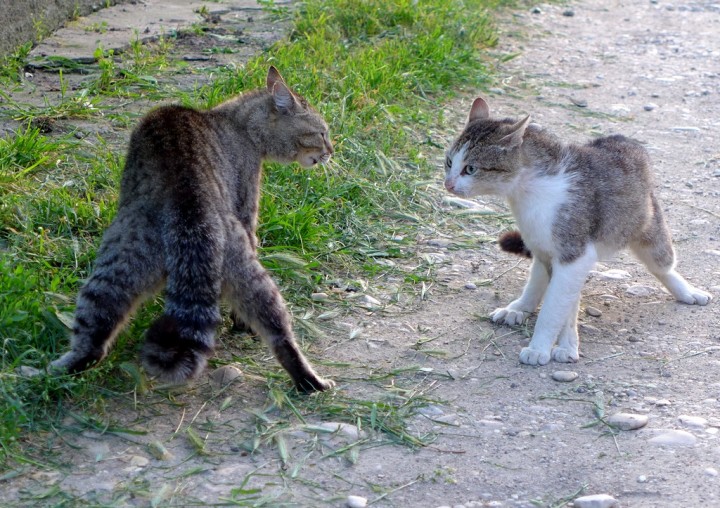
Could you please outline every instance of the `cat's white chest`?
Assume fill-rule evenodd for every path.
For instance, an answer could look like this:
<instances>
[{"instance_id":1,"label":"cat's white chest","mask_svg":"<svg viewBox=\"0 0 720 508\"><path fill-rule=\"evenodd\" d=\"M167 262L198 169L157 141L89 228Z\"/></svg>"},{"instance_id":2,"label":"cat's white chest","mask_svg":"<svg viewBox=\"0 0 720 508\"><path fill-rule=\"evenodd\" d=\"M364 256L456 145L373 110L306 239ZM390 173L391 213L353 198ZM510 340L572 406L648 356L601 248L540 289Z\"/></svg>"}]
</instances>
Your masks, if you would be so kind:
<instances>
[{"instance_id":1,"label":"cat's white chest","mask_svg":"<svg viewBox=\"0 0 720 508\"><path fill-rule=\"evenodd\" d=\"M557 252L552 232L559 208L569 200L570 177L564 173L554 175L544 176L533 176L518 183L516 188L509 200L509 204L525 243L531 251L555 257Z\"/></svg>"}]
</instances>

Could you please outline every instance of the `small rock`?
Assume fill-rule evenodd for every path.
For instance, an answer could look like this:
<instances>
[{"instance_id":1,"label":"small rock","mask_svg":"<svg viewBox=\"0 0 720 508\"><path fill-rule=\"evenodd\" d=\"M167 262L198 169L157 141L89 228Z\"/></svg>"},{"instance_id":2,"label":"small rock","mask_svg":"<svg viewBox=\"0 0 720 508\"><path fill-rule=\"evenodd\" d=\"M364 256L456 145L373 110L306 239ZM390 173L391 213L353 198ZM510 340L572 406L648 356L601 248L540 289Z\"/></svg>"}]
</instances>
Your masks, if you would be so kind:
<instances>
[{"instance_id":1,"label":"small rock","mask_svg":"<svg viewBox=\"0 0 720 508\"><path fill-rule=\"evenodd\" d=\"M223 386L228 384L243 375L242 371L235 365L229 364L220 367L214 370L210 375L211 379L216 383Z\"/></svg>"},{"instance_id":2,"label":"small rock","mask_svg":"<svg viewBox=\"0 0 720 508\"><path fill-rule=\"evenodd\" d=\"M322 292L317 292L319 293L312 293L311 296L311 300L321 302L326 301L330 298L329 297L326 293Z\"/></svg>"},{"instance_id":3,"label":"small rock","mask_svg":"<svg viewBox=\"0 0 720 508\"><path fill-rule=\"evenodd\" d=\"M716 477L718 476L718 470L712 467L707 467L709 468L704 469L704 472L707 476Z\"/></svg>"},{"instance_id":4,"label":"small rock","mask_svg":"<svg viewBox=\"0 0 720 508\"><path fill-rule=\"evenodd\" d=\"M567 9L563 11L562 15L568 17L572 17L576 14L575 13L574 11L570 9Z\"/></svg>"},{"instance_id":5,"label":"small rock","mask_svg":"<svg viewBox=\"0 0 720 508\"><path fill-rule=\"evenodd\" d=\"M538 7L536 6L532 8L530 12L533 14L542 14L542 10Z\"/></svg>"},{"instance_id":6,"label":"small rock","mask_svg":"<svg viewBox=\"0 0 720 508\"><path fill-rule=\"evenodd\" d=\"M431 246L442 248L448 248L451 244L452 246L452 241L448 239L444 239L441 238L437 239L431 239L427 241L427 244Z\"/></svg>"},{"instance_id":7,"label":"small rock","mask_svg":"<svg viewBox=\"0 0 720 508\"><path fill-rule=\"evenodd\" d=\"M708 423L707 419L702 417L685 415L680 415L678 418L682 425L692 428L699 429L704 429Z\"/></svg>"},{"instance_id":8,"label":"small rock","mask_svg":"<svg viewBox=\"0 0 720 508\"><path fill-rule=\"evenodd\" d=\"M601 272L595 271L589 272L595 276L602 280L614 280L627 279L631 277L630 273L624 270L616 269L612 269Z\"/></svg>"},{"instance_id":9,"label":"small rock","mask_svg":"<svg viewBox=\"0 0 720 508\"><path fill-rule=\"evenodd\" d=\"M599 317L603 314L602 313L599 309L596 308L591 306L587 306L585 309L585 313L589 316L594 317Z\"/></svg>"},{"instance_id":10,"label":"small rock","mask_svg":"<svg viewBox=\"0 0 720 508\"><path fill-rule=\"evenodd\" d=\"M147 447L149 453L155 458L159 460L168 460L172 458L172 455L162 443L158 441L154 441L149 443Z\"/></svg>"},{"instance_id":11,"label":"small rock","mask_svg":"<svg viewBox=\"0 0 720 508\"><path fill-rule=\"evenodd\" d=\"M572 382L578 378L578 373L571 371L555 371L552 375L552 379L559 382Z\"/></svg>"},{"instance_id":12,"label":"small rock","mask_svg":"<svg viewBox=\"0 0 720 508\"><path fill-rule=\"evenodd\" d=\"M648 440L648 442L654 444L662 446L694 446L698 439L692 434L686 431L672 429L674 430L667 430L660 434Z\"/></svg>"},{"instance_id":13,"label":"small rock","mask_svg":"<svg viewBox=\"0 0 720 508\"><path fill-rule=\"evenodd\" d=\"M671 129L672 130L678 132L691 132L695 133L696 132L700 132L701 130L700 128L691 126L676 126Z\"/></svg>"},{"instance_id":14,"label":"small rock","mask_svg":"<svg viewBox=\"0 0 720 508\"><path fill-rule=\"evenodd\" d=\"M363 295L357 299L360 306L372 310L377 309L382 307L381 302L373 297L368 295Z\"/></svg>"},{"instance_id":15,"label":"small rock","mask_svg":"<svg viewBox=\"0 0 720 508\"><path fill-rule=\"evenodd\" d=\"M646 111L652 111L657 108L657 105L653 103L649 103L645 105L644 104L643 109Z\"/></svg>"},{"instance_id":16,"label":"small rock","mask_svg":"<svg viewBox=\"0 0 720 508\"><path fill-rule=\"evenodd\" d=\"M474 201L455 197L447 196L442 199L442 203L460 208L471 209L476 208L480 208L481 206L480 204Z\"/></svg>"},{"instance_id":17,"label":"small rock","mask_svg":"<svg viewBox=\"0 0 720 508\"><path fill-rule=\"evenodd\" d=\"M469 282L464 285L465 289L471 290L475 290L477 289L477 285L471 282Z\"/></svg>"},{"instance_id":18,"label":"small rock","mask_svg":"<svg viewBox=\"0 0 720 508\"><path fill-rule=\"evenodd\" d=\"M611 415L608 419L608 423L621 430L627 431L634 430L644 427L648 422L648 418L646 415L642 415L629 413L618 413Z\"/></svg>"},{"instance_id":19,"label":"small rock","mask_svg":"<svg viewBox=\"0 0 720 508\"><path fill-rule=\"evenodd\" d=\"M654 289L648 286L640 285L632 285L627 288L625 292L629 295L639 297L647 297L654 293Z\"/></svg>"},{"instance_id":20,"label":"small rock","mask_svg":"<svg viewBox=\"0 0 720 508\"><path fill-rule=\"evenodd\" d=\"M645 483L649 480L648 479L646 475L641 475L637 477L637 482L640 483Z\"/></svg>"},{"instance_id":21,"label":"small rock","mask_svg":"<svg viewBox=\"0 0 720 508\"><path fill-rule=\"evenodd\" d=\"M359 496L349 495L346 500L346 508L363 508L367 506L368 502L366 498Z\"/></svg>"},{"instance_id":22,"label":"small rock","mask_svg":"<svg viewBox=\"0 0 720 508\"><path fill-rule=\"evenodd\" d=\"M135 455L131 457L130 461L130 465L137 467L144 467L148 465L149 463L149 459L145 457L136 455Z\"/></svg>"},{"instance_id":23,"label":"small rock","mask_svg":"<svg viewBox=\"0 0 720 508\"><path fill-rule=\"evenodd\" d=\"M671 405L671 402L667 399L659 399L654 402L655 406L662 407L666 407Z\"/></svg>"},{"instance_id":24,"label":"small rock","mask_svg":"<svg viewBox=\"0 0 720 508\"><path fill-rule=\"evenodd\" d=\"M312 426L315 428L321 429L326 432L342 434L350 439L356 440L362 437L364 435L357 426L351 424L340 422L325 422Z\"/></svg>"},{"instance_id":25,"label":"small rock","mask_svg":"<svg viewBox=\"0 0 720 508\"><path fill-rule=\"evenodd\" d=\"M570 96L570 101L576 106L582 108L584 108L588 106L588 104L587 100L583 99L578 99L571 97Z\"/></svg>"},{"instance_id":26,"label":"small rock","mask_svg":"<svg viewBox=\"0 0 720 508\"><path fill-rule=\"evenodd\" d=\"M608 494L596 494L594 495L582 496L574 500L573 505L576 508L616 508L620 506L617 500Z\"/></svg>"}]
</instances>

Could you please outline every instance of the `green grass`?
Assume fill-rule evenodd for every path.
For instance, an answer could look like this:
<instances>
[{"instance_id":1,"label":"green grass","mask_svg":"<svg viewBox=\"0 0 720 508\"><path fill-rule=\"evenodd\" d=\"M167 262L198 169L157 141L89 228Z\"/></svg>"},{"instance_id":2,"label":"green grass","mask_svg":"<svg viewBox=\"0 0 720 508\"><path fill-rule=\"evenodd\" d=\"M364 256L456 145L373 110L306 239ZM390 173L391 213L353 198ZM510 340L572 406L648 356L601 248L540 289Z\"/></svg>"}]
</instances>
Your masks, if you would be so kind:
<instances>
[{"instance_id":1,"label":"green grass","mask_svg":"<svg viewBox=\"0 0 720 508\"><path fill-rule=\"evenodd\" d=\"M175 72L189 72L180 62L172 60L172 37L146 48L135 41L123 56L97 49L96 63L83 70L88 74L77 87L62 86L59 98L40 107L19 103L4 91L2 117L21 121L23 126L0 141L0 338L3 344L0 360L0 454L20 462L25 456L15 444L33 430L46 429L69 408L101 408L105 395L119 389L132 390L136 341L159 306L153 303L138 315L106 362L83 376L25 379L15 373L20 364L41 367L67 347L67 324L79 286L90 271L98 242L114 213L124 148L95 135L80 139L70 133L50 136L33 127L39 118L65 122L106 120L116 114L115 125L128 129L132 115L118 106L118 100L169 98L198 107L210 107L243 90L262 86L269 63L279 67L287 82L320 110L330 124L336 155L328 166L310 171L294 166L266 165L259 233L263 263L278 277L286 297L295 308L307 305L309 293L334 278L373 278L392 270L377 260L409 255L410 247L389 240L400 231L410 233L433 211L426 184L436 176L442 155L436 133L444 123L443 103L464 89L477 89L490 79L483 50L496 42L487 9L501 2L488 0L446 1L309 0L290 13L266 2L276 16L293 16L291 35L242 66L215 69L209 84L189 90L176 90L171 83ZM401 420L402 405L334 399L325 409L339 415L352 406L346 416L410 444ZM25 47L0 67L0 83L19 88L18 76L27 52ZM406 276L407 285L424 285L427 272Z\"/></svg>"}]
</instances>

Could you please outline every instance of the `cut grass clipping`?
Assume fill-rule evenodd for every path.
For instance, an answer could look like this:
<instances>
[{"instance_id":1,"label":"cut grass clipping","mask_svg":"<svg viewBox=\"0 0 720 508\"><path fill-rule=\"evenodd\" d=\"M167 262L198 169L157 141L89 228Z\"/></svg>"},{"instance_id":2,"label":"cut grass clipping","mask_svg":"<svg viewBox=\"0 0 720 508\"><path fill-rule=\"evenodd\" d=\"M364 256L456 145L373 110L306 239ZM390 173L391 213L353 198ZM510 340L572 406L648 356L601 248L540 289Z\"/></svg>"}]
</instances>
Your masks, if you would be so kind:
<instances>
[{"instance_id":1,"label":"cut grass clipping","mask_svg":"<svg viewBox=\"0 0 720 508\"><path fill-rule=\"evenodd\" d=\"M209 84L193 90L177 91L163 83L181 63L172 59L172 38L163 41L158 54L147 53L136 43L122 57L98 49L96 70L81 87L69 89L62 85L60 104L49 103L40 108L14 103L5 91L1 117L22 122L15 132L0 140L0 339L2 343L0 370L0 454L16 454L16 442L29 430L48 429L73 406L74 410L102 411L103 394L132 390L133 380L120 365L135 361L134 349L158 305L151 303L120 338L118 346L104 363L81 376L22 378L16 374L19 365L42 367L67 347L74 299L82 280L89 274L101 234L113 218L124 149L108 145L100 136L52 136L41 133L42 121L101 120L103 108L112 106L117 115L117 97L131 100L149 96L201 107L212 106L240 91L261 86L268 64L278 66L288 83L315 104L328 120L337 154L328 167L307 171L296 166L268 165L265 172L259 233L263 263L276 275L289 302L295 307L307 306L311 290L336 276L373 276L385 269L374 261L380 256L406 256L387 239L398 231L412 231L413 221L431 210L420 182L434 178L442 149L431 137L443 120L442 102L464 87L479 87L488 77L481 58L483 48L493 45L496 39L485 10L498 1L394 1L313 0L301 3L291 14L294 24L289 36L243 66L215 69ZM3 90L25 86L18 76L18 66L28 54L25 46L0 71Z\"/></svg>"}]
</instances>

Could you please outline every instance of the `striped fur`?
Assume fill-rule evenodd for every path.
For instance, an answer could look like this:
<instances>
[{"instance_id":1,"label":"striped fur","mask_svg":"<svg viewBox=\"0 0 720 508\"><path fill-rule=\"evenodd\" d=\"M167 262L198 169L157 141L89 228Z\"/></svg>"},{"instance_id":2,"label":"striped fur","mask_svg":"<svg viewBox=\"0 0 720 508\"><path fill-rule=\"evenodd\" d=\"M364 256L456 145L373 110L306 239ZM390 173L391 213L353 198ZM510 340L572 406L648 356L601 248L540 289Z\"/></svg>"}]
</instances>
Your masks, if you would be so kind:
<instances>
[{"instance_id":1,"label":"striped fur","mask_svg":"<svg viewBox=\"0 0 720 508\"><path fill-rule=\"evenodd\" d=\"M165 382L181 383L199 375L213 352L215 332L221 320L219 302L224 297L231 305L234 318L264 338L299 390L310 392L330 388L334 382L318 377L294 341L290 314L275 284L256 258L256 232L262 159L270 159L287 163L295 161L306 167L327 161L333 152L325 122L315 110L286 86L276 69L269 69L266 88L239 96L206 112L178 106L164 106L149 113L132 133L122 180L117 216L104 234L92 274L79 293L70 351L51 364L52 370L79 372L104 359L116 337L138 305L164 287L165 311L148 329L140 356L147 372Z\"/></svg>"}]
</instances>

